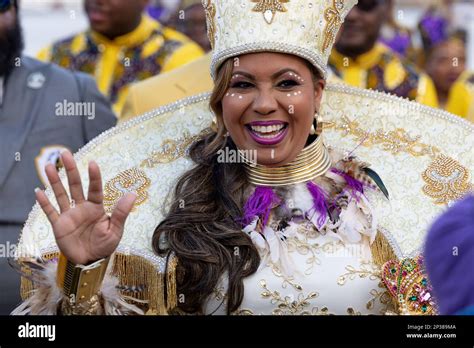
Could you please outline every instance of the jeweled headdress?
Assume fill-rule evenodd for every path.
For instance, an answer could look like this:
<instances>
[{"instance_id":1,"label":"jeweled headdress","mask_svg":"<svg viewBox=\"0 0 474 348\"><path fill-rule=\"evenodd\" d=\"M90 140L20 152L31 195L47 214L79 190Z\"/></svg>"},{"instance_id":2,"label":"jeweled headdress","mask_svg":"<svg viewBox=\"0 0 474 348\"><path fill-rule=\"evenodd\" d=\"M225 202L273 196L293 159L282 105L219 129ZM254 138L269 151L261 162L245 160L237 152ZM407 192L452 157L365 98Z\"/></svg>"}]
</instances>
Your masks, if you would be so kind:
<instances>
[{"instance_id":1,"label":"jeweled headdress","mask_svg":"<svg viewBox=\"0 0 474 348\"><path fill-rule=\"evenodd\" d=\"M214 79L219 67L225 60L242 54L265 51L279 52L297 55L309 61L326 77L326 70L327 62L338 32L347 14L358 0L242 0L238 1L220 0L203 0L203 4L206 11L207 19L208 34L213 48L213 54L211 66L211 73Z\"/></svg>"}]
</instances>

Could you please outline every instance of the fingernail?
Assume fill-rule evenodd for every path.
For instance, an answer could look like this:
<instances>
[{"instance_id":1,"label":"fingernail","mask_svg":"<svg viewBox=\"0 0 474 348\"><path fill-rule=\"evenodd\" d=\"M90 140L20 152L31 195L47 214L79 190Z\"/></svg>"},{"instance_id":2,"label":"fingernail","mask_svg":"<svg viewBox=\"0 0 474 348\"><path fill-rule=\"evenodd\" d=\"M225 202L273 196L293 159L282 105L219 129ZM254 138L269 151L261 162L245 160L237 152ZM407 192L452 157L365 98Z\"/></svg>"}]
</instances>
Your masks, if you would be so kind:
<instances>
[{"instance_id":1,"label":"fingernail","mask_svg":"<svg viewBox=\"0 0 474 348\"><path fill-rule=\"evenodd\" d=\"M39 192L40 190L41 192L40 188L36 187L34 190L35 193Z\"/></svg>"},{"instance_id":2,"label":"fingernail","mask_svg":"<svg viewBox=\"0 0 474 348\"><path fill-rule=\"evenodd\" d=\"M69 151L66 149L62 149L60 152L60 157L64 157L62 156L67 152Z\"/></svg>"}]
</instances>

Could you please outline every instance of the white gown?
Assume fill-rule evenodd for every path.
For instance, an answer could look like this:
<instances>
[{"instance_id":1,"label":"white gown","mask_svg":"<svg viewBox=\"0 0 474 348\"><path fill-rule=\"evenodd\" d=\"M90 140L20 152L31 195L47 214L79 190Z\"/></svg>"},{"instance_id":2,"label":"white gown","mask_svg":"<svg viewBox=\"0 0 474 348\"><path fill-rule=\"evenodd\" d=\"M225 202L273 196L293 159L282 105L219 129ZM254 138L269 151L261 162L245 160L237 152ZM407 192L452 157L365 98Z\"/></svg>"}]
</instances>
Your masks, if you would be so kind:
<instances>
[{"instance_id":1,"label":"white gown","mask_svg":"<svg viewBox=\"0 0 474 348\"><path fill-rule=\"evenodd\" d=\"M239 310L234 314L247 315L332 315L364 315L368 314L381 315L387 312L393 312L391 297L382 282L380 268L372 262L370 256L367 260L357 255L364 247L360 244L345 245L341 242L327 236L320 236L313 238L306 233L302 231L298 237L288 242L293 245L289 253L297 265L298 273L290 277L285 276L278 267L269 263L262 265L256 273L244 280L244 298ZM206 310L207 314L225 314L225 305L221 303L225 288L221 287L216 292Z\"/></svg>"},{"instance_id":2,"label":"white gown","mask_svg":"<svg viewBox=\"0 0 474 348\"><path fill-rule=\"evenodd\" d=\"M256 273L244 279L244 297L240 308L233 314L242 315L380 315L394 312L391 296L381 278L381 267L373 263L370 245L372 236L354 231L353 235L347 232L353 227L358 228L357 224L348 227L341 223L335 226L328 222L319 232L312 221L305 219L288 227L282 232L277 232L277 225L273 219L264 231L265 240L257 235L251 235L262 260ZM226 286L223 280L207 304L205 312L209 314L226 314L225 300ZM301 185L290 194L296 196L295 201L300 202L301 210L305 210L305 204L310 198L305 196L305 191ZM355 209L359 211L361 206L371 208L366 198L362 198L359 202L353 202ZM359 226L367 232L371 226L364 226L363 221ZM372 220L372 210L368 209L368 220ZM249 227L245 231L253 229Z\"/></svg>"}]
</instances>

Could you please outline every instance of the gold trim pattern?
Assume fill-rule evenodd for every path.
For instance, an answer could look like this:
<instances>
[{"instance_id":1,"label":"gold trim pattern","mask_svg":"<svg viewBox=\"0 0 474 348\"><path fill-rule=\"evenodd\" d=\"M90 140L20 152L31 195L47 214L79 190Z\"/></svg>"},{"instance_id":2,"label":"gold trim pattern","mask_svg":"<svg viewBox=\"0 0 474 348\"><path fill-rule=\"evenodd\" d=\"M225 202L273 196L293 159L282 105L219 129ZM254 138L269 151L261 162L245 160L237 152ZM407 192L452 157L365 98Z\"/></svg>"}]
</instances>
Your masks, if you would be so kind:
<instances>
[{"instance_id":1,"label":"gold trim pattern","mask_svg":"<svg viewBox=\"0 0 474 348\"><path fill-rule=\"evenodd\" d=\"M94 295L88 300L79 304L78 304L73 301L68 297L60 303L60 309L61 314L65 316L74 315L104 315L104 310L101 304L101 300L99 295Z\"/></svg>"},{"instance_id":2,"label":"gold trim pattern","mask_svg":"<svg viewBox=\"0 0 474 348\"><path fill-rule=\"evenodd\" d=\"M194 136L185 135L183 138L174 140L175 139L168 139L163 142L160 147L162 151L153 151L150 156L141 162L140 167L145 168L154 168L156 165L169 163L174 161L186 155L187 150L189 149L190 145L200 138L200 135Z\"/></svg>"},{"instance_id":3,"label":"gold trim pattern","mask_svg":"<svg viewBox=\"0 0 474 348\"><path fill-rule=\"evenodd\" d=\"M137 198L134 205L134 208L146 202L148 198L148 189L151 184L151 181L143 170L135 167L120 173L115 177L107 182L104 189L104 207L106 212L110 214L117 203L127 192L133 192L137 194ZM141 162L140 168L154 168L156 165L170 163L184 156L192 143L198 139L201 135L193 136L186 135L182 138L177 140L171 139L166 139L161 145L161 151L153 151L150 156Z\"/></svg>"},{"instance_id":4,"label":"gold trim pattern","mask_svg":"<svg viewBox=\"0 0 474 348\"><path fill-rule=\"evenodd\" d=\"M107 213L111 214L118 201L128 192L133 192L137 194L137 198L134 205L134 209L138 206L146 202L148 198L148 189L151 184L151 180L149 179L144 171L137 168L132 168L125 171L121 172L116 176L105 184L104 193L104 208Z\"/></svg>"},{"instance_id":5,"label":"gold trim pattern","mask_svg":"<svg viewBox=\"0 0 474 348\"><path fill-rule=\"evenodd\" d=\"M363 146L369 147L375 145L381 145L383 149L395 155L401 153L407 153L415 157L418 157L427 155L434 158L440 153L440 149L433 146L421 143L421 136L412 137L406 130L399 128L393 131L386 131L379 129L374 132L367 131L360 127L359 123L356 120L352 121L346 116L342 116L342 122L336 125L336 130L342 130L344 135L351 135L356 137L356 141L362 143Z\"/></svg>"},{"instance_id":6,"label":"gold trim pattern","mask_svg":"<svg viewBox=\"0 0 474 348\"><path fill-rule=\"evenodd\" d=\"M406 153L416 157L428 156L434 160L425 171L421 175L423 180L427 183L422 190L424 194L433 199L435 204L444 205L461 198L469 192L473 191L474 187L470 182L470 173L468 169L455 160L441 153L441 150L437 147L425 144L421 142L421 136L412 137L406 130L399 128L393 131L386 131L379 129L374 132L367 131L360 127L358 121L351 121L347 116L343 116L341 123L335 125L335 130L341 130L345 136L351 135L356 137L356 141L363 146L368 147L375 145L381 145L384 151L390 152L394 155L402 153Z\"/></svg>"},{"instance_id":7,"label":"gold trim pattern","mask_svg":"<svg viewBox=\"0 0 474 348\"><path fill-rule=\"evenodd\" d=\"M333 4L324 11L324 17L327 23L324 32L324 39L322 48L323 52L327 51L332 45L335 40L340 27L343 23L343 19L341 13L344 8L344 0L333 0Z\"/></svg>"},{"instance_id":8,"label":"gold trim pattern","mask_svg":"<svg viewBox=\"0 0 474 348\"><path fill-rule=\"evenodd\" d=\"M270 24L273 22L276 12L287 12L287 9L283 5L283 3L288 3L290 0L250 0L256 4L252 11L257 12L262 12L264 18L267 23Z\"/></svg>"},{"instance_id":9,"label":"gold trim pattern","mask_svg":"<svg viewBox=\"0 0 474 348\"><path fill-rule=\"evenodd\" d=\"M380 292L376 289L372 289L369 294L373 297L366 303L367 310L372 310L377 300L384 306L380 311L380 314L392 313L396 312L396 308L395 308L393 299L390 294L390 293L386 288L383 282L379 283Z\"/></svg>"},{"instance_id":10,"label":"gold trim pattern","mask_svg":"<svg viewBox=\"0 0 474 348\"><path fill-rule=\"evenodd\" d=\"M262 298L269 299L273 305L277 305L277 308L272 311L272 315L308 315L312 313L305 309L310 306L309 300L311 300L316 298L320 295L316 292L312 292L305 296L304 294L300 293L296 299L293 299L289 296L282 297L278 291L272 291L268 289L266 281L263 278L260 282L261 287L265 290L261 294Z\"/></svg>"},{"instance_id":11,"label":"gold trim pattern","mask_svg":"<svg viewBox=\"0 0 474 348\"><path fill-rule=\"evenodd\" d=\"M289 253L295 251L301 255L308 256L306 263L308 266L305 270L304 275L311 275L315 267L321 265L321 260L318 256L322 253L331 254L335 254L344 247L343 243L340 241L332 241L321 244L317 242L311 242L310 239L317 238L320 233L311 223L306 222L301 224L296 231L297 236L288 238L287 240Z\"/></svg>"},{"instance_id":12,"label":"gold trim pattern","mask_svg":"<svg viewBox=\"0 0 474 348\"><path fill-rule=\"evenodd\" d=\"M215 21L216 9L215 4L212 3L212 0L204 0L203 5L205 10L207 23L207 34L210 41L211 47L213 49L214 49L215 41L215 36L216 28Z\"/></svg>"},{"instance_id":13,"label":"gold trim pattern","mask_svg":"<svg viewBox=\"0 0 474 348\"><path fill-rule=\"evenodd\" d=\"M453 159L441 154L432 162L428 168L422 175L422 177L426 184L423 188L423 192L434 199L436 204L447 204L451 201L457 200L461 198L467 193L473 190L473 186L470 182L470 176L468 170L459 163Z\"/></svg>"},{"instance_id":14,"label":"gold trim pattern","mask_svg":"<svg viewBox=\"0 0 474 348\"><path fill-rule=\"evenodd\" d=\"M368 262L361 262L361 269L357 269L350 265L345 267L347 273L344 274L338 277L337 285L344 286L349 281L355 280L358 275L360 279L365 279L367 278L373 281L379 280L378 286L381 290L373 289L368 293L373 297L366 303L366 310L372 310L377 300L385 307L380 310L380 314L384 314L395 311L395 305L388 289L382 279L382 269L374 263Z\"/></svg>"},{"instance_id":15,"label":"gold trim pattern","mask_svg":"<svg viewBox=\"0 0 474 348\"><path fill-rule=\"evenodd\" d=\"M287 277L279 268L279 267L272 263L269 263L268 267L269 266L270 266L273 273L276 276L283 279L282 284L282 289L286 289L288 285L292 286L295 290L299 291L303 290L302 286L294 281L294 277Z\"/></svg>"},{"instance_id":16,"label":"gold trim pattern","mask_svg":"<svg viewBox=\"0 0 474 348\"><path fill-rule=\"evenodd\" d=\"M350 265L346 266L345 268L347 272L340 276L339 276L337 281L338 285L343 286L346 284L348 280L354 280L358 275L360 279L367 278L373 281L379 279L377 280L381 280L381 271L379 267L372 263L368 262L361 262L361 269L357 269Z\"/></svg>"}]
</instances>

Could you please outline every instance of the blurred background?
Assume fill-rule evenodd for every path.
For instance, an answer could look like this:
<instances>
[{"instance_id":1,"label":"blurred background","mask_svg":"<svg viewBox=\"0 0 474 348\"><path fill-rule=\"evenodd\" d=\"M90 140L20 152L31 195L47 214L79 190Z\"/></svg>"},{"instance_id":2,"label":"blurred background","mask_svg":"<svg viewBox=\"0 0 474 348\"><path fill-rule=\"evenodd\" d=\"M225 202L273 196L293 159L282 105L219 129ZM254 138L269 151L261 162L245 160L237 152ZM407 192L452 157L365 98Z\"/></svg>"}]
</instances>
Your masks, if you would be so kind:
<instances>
[{"instance_id":1,"label":"blurred background","mask_svg":"<svg viewBox=\"0 0 474 348\"><path fill-rule=\"evenodd\" d=\"M83 0L21 0L22 6L21 16L25 38L25 54L36 56L39 50L52 42L83 30L87 28L87 19L83 9ZM405 27L415 32L420 19L430 6L439 5L444 0L395 0L394 18L399 26ZM451 12L452 25L467 32L466 48L467 52L474 52L474 0L455 0L446 2ZM180 6L181 0L151 0L149 12L163 22L167 22ZM474 69L474 54L467 54L467 65L468 69ZM421 36L414 34L412 39L415 46L421 47Z\"/></svg>"}]
</instances>

